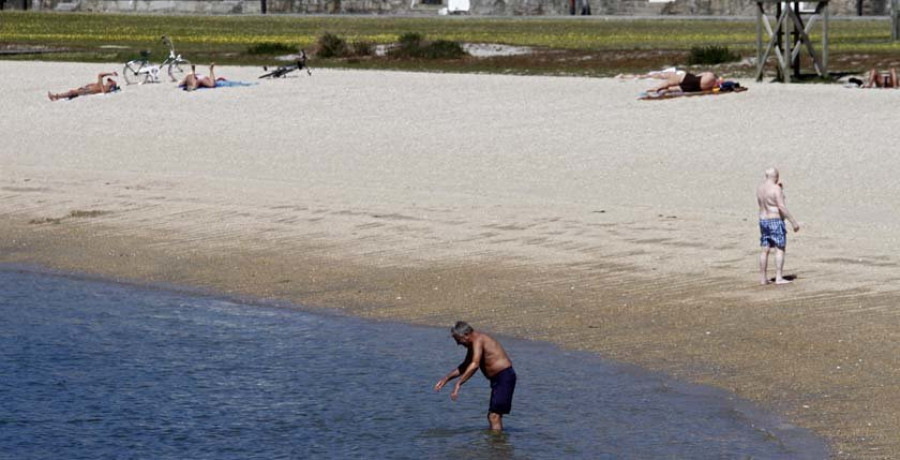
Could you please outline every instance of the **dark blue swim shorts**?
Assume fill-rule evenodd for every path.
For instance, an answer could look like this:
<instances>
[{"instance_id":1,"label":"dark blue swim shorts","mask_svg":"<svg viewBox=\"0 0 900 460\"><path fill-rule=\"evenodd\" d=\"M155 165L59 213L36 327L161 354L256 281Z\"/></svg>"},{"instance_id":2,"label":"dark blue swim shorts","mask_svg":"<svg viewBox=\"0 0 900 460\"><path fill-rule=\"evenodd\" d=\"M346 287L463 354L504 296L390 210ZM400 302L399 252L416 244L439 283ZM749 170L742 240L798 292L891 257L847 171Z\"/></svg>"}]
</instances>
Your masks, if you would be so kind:
<instances>
[{"instance_id":1,"label":"dark blue swim shorts","mask_svg":"<svg viewBox=\"0 0 900 460\"><path fill-rule=\"evenodd\" d=\"M489 411L493 413L502 414L509 414L511 409L512 400L517 378L516 374L512 367L505 369L490 379L491 391L491 395Z\"/></svg>"},{"instance_id":2,"label":"dark blue swim shorts","mask_svg":"<svg viewBox=\"0 0 900 460\"><path fill-rule=\"evenodd\" d=\"M760 219L759 223L761 236L760 241L761 246L766 247L776 247L780 249L784 249L786 245L786 228L783 219Z\"/></svg>"}]
</instances>

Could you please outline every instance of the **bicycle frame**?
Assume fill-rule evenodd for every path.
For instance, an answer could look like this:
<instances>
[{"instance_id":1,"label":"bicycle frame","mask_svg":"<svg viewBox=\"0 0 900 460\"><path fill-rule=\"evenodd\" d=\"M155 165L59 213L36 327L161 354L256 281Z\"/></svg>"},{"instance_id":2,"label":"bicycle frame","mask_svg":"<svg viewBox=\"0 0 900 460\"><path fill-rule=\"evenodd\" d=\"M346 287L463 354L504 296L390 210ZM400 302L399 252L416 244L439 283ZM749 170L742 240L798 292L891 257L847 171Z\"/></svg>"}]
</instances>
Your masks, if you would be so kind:
<instances>
[{"instance_id":1,"label":"bicycle frame","mask_svg":"<svg viewBox=\"0 0 900 460\"><path fill-rule=\"evenodd\" d=\"M168 57L159 65L150 64L150 51L142 51L140 58L127 62L123 70L123 76L128 84L136 83L141 84L153 82L159 82L159 72L165 68L167 73L172 81L177 81L191 64L188 60L184 59L181 55L176 53L173 42L165 34L161 38L162 43L169 48Z\"/></svg>"}]
</instances>

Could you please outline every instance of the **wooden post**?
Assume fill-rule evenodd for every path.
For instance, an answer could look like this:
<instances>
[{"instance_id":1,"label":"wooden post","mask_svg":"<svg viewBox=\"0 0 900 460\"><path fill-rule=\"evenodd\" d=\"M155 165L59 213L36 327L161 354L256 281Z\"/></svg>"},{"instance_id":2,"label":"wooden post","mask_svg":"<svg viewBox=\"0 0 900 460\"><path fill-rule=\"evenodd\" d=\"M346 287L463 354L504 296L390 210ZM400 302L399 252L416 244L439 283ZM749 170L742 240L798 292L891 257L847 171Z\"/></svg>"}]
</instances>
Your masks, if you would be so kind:
<instances>
[{"instance_id":1,"label":"wooden post","mask_svg":"<svg viewBox=\"0 0 900 460\"><path fill-rule=\"evenodd\" d=\"M792 61L792 43L791 30L792 22L788 20L789 15L792 14L791 4L786 1L782 13L782 18L783 22L782 26L783 30L783 66L782 73L784 83L790 83L791 79L791 74L790 69Z\"/></svg>"},{"instance_id":2,"label":"wooden post","mask_svg":"<svg viewBox=\"0 0 900 460\"><path fill-rule=\"evenodd\" d=\"M793 74L796 79L800 79L800 61L799 46L798 49L792 50L792 57L791 66L793 70ZM801 26L798 26L795 21L792 21L793 30L791 36L791 44L797 44L800 36L800 32L802 31ZM796 18L800 18L800 3L795 1L792 6L792 14Z\"/></svg>"},{"instance_id":3,"label":"wooden post","mask_svg":"<svg viewBox=\"0 0 900 460\"><path fill-rule=\"evenodd\" d=\"M761 81L766 57L763 54L762 40L763 32L763 26L762 22L765 18L763 11L762 3L758 3L757 6L757 81Z\"/></svg>"},{"instance_id":4,"label":"wooden post","mask_svg":"<svg viewBox=\"0 0 900 460\"><path fill-rule=\"evenodd\" d=\"M829 37L828 33L829 27L829 6L826 2L822 8L823 18L823 31L822 54L822 71L826 77L828 74L828 47Z\"/></svg>"},{"instance_id":5,"label":"wooden post","mask_svg":"<svg viewBox=\"0 0 900 460\"><path fill-rule=\"evenodd\" d=\"M900 1L896 0L892 0L891 5L892 31L892 41L896 41L900 40L900 10Z\"/></svg>"}]
</instances>

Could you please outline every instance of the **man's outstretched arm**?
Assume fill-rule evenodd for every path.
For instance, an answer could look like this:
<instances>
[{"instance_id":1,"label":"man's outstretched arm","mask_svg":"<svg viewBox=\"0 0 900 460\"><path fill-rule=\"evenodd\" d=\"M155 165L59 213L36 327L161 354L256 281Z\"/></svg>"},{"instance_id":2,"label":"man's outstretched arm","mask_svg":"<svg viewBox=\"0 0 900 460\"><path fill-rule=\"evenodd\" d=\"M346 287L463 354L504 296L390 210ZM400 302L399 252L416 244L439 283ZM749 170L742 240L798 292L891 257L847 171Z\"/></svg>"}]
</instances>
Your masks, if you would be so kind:
<instances>
[{"instance_id":1,"label":"man's outstretched arm","mask_svg":"<svg viewBox=\"0 0 900 460\"><path fill-rule=\"evenodd\" d=\"M439 391L445 386L447 382L456 378L461 374L460 368L462 368L465 363L464 363L459 367L455 368L436 383L434 387L434 391Z\"/></svg>"},{"instance_id":2,"label":"man's outstretched arm","mask_svg":"<svg viewBox=\"0 0 900 460\"><path fill-rule=\"evenodd\" d=\"M459 378L450 396L452 400L456 400L462 385L471 378L478 369L482 358L483 346L479 341L472 345L472 351L467 357L467 361L460 366L457 371L461 373Z\"/></svg>"}]
</instances>

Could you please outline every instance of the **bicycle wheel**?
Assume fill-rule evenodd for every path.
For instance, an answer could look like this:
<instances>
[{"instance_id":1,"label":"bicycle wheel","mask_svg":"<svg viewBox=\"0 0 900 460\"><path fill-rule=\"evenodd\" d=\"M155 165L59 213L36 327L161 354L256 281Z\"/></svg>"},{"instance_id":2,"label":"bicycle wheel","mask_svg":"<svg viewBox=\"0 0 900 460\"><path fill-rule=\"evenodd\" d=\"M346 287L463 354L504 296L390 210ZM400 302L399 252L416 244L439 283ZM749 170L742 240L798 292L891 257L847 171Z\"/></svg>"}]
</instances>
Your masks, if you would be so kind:
<instances>
[{"instance_id":1,"label":"bicycle wheel","mask_svg":"<svg viewBox=\"0 0 900 460\"><path fill-rule=\"evenodd\" d=\"M184 75L191 65L190 61L183 59L179 59L168 64L167 72L172 81L179 81Z\"/></svg>"},{"instance_id":2,"label":"bicycle wheel","mask_svg":"<svg viewBox=\"0 0 900 460\"><path fill-rule=\"evenodd\" d=\"M123 72L123 77L127 84L142 84L146 82L149 75L147 72L142 73L140 72L144 64L144 61L129 61L124 65Z\"/></svg>"}]
</instances>

